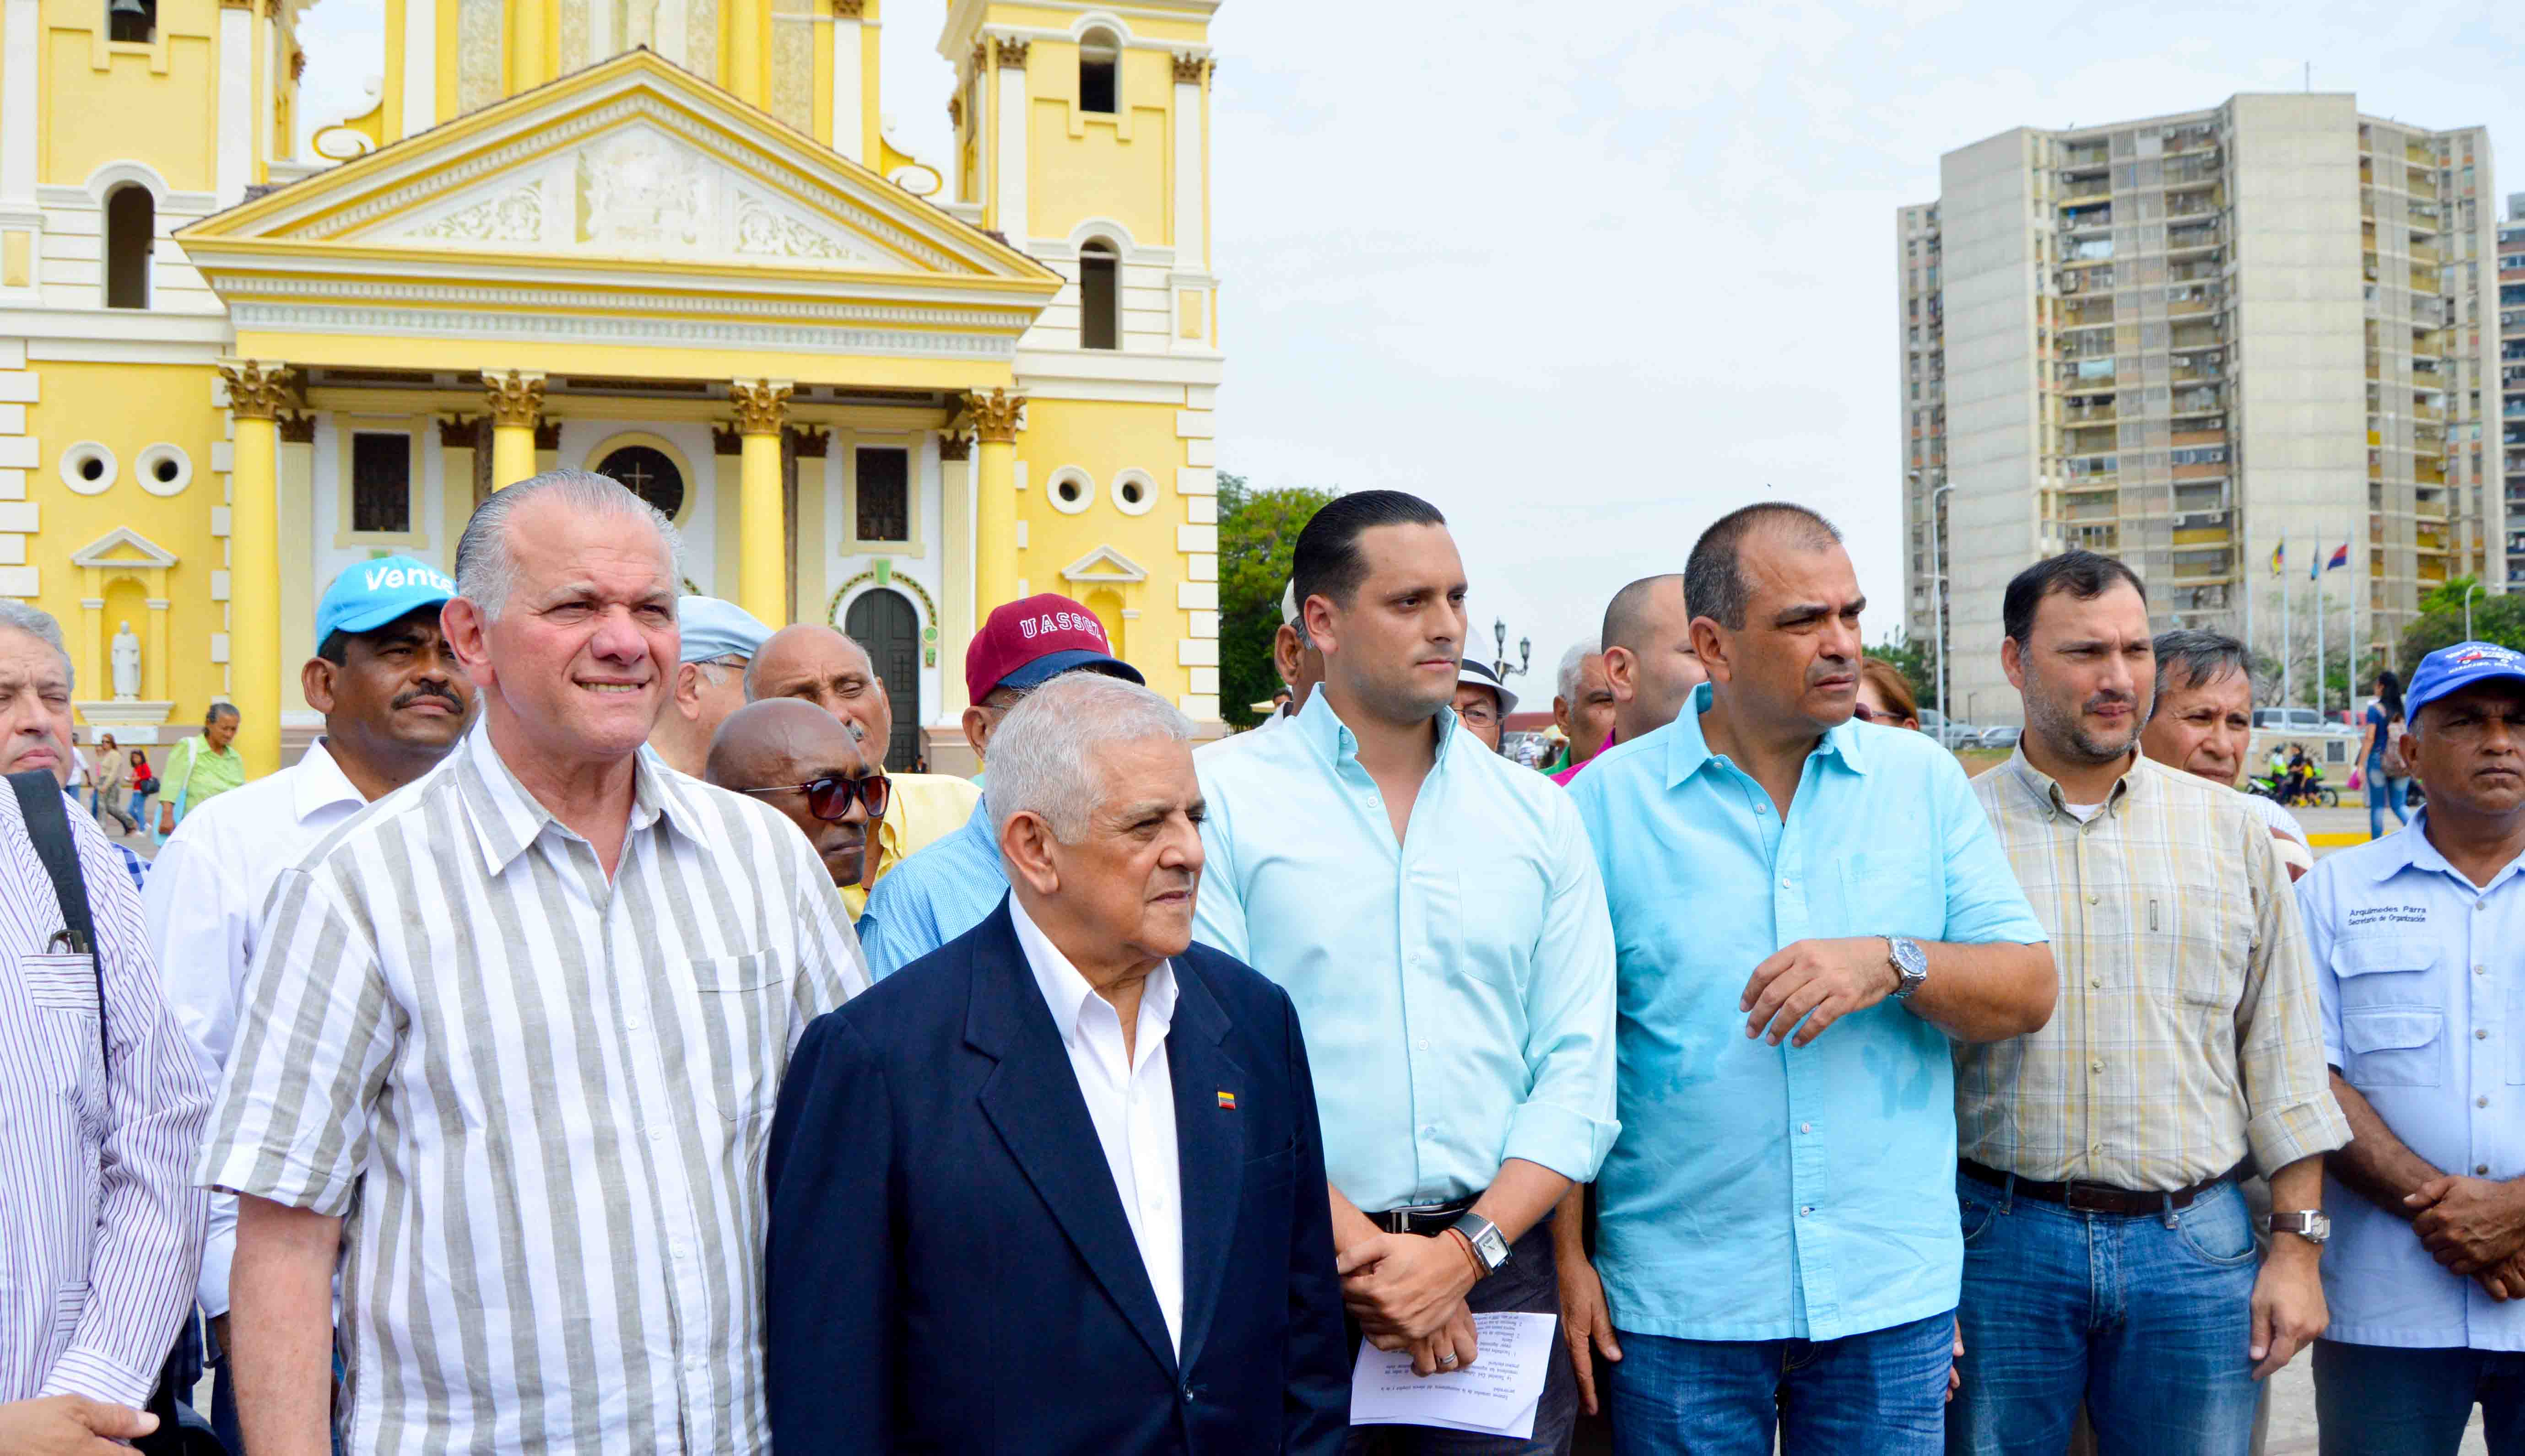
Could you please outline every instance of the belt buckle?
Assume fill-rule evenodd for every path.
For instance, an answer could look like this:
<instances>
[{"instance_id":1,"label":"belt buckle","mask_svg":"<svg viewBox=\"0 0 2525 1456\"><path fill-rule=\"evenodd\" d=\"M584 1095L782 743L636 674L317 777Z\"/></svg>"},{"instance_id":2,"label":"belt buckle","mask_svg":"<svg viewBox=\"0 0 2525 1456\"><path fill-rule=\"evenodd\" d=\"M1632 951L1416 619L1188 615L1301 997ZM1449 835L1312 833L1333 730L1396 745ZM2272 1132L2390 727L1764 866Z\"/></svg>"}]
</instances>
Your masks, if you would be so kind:
<instances>
[{"instance_id":1,"label":"belt buckle","mask_svg":"<svg viewBox=\"0 0 2525 1456\"><path fill-rule=\"evenodd\" d=\"M2118 1211L2117 1207L2108 1203L2087 1201L2088 1195L2104 1195L2116 1191L2101 1185L2072 1181L2063 1185L2063 1206L2071 1211L2106 1213Z\"/></svg>"}]
</instances>

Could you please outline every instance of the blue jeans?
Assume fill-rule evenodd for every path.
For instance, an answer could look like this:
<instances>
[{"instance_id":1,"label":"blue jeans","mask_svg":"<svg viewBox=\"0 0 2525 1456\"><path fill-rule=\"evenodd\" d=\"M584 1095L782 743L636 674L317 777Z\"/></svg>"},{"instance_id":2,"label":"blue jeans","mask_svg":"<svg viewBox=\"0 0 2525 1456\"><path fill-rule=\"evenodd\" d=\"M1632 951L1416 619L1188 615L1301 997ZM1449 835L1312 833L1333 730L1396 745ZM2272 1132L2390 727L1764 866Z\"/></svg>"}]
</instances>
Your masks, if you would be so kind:
<instances>
[{"instance_id":1,"label":"blue jeans","mask_svg":"<svg viewBox=\"0 0 2525 1456\"><path fill-rule=\"evenodd\" d=\"M2406 808L2407 778L2389 777L2384 771L2382 755L2371 755L2365 764L2364 781L2370 819L2371 840L2383 837L2383 809L2389 805L2400 823L2407 825L2409 818Z\"/></svg>"},{"instance_id":2,"label":"blue jeans","mask_svg":"<svg viewBox=\"0 0 2525 1456\"><path fill-rule=\"evenodd\" d=\"M1950 1413L1947 1451L1963 1456L2063 1450L2082 1397L2086 1402L2103 1456L2244 1456L2249 1451L2259 1388L2251 1376L2251 1301L2260 1254L2243 1195L2233 1183L2218 1185L2182 1211L2130 1215L2076 1212L1963 1176L1956 1184L1966 1249L1960 1311L1965 1348L1960 1390Z\"/></svg>"},{"instance_id":3,"label":"blue jeans","mask_svg":"<svg viewBox=\"0 0 2525 1456\"><path fill-rule=\"evenodd\" d=\"M2474 1404L2483 1409L2486 1443L2491 1456L2512 1456L2525 1451L2525 1353L2455 1348L2402 1348L2353 1344L2318 1339L2312 1359L2322 1456L2456 1456Z\"/></svg>"},{"instance_id":4,"label":"blue jeans","mask_svg":"<svg viewBox=\"0 0 2525 1456\"><path fill-rule=\"evenodd\" d=\"M1609 1368L1610 1414L1617 1456L1771 1456L1776 1430L1785 1456L1936 1456L1940 1452L1955 1325L1952 1312L1870 1333L1831 1340L1704 1341L1619 1332L1624 1360Z\"/></svg>"}]
</instances>

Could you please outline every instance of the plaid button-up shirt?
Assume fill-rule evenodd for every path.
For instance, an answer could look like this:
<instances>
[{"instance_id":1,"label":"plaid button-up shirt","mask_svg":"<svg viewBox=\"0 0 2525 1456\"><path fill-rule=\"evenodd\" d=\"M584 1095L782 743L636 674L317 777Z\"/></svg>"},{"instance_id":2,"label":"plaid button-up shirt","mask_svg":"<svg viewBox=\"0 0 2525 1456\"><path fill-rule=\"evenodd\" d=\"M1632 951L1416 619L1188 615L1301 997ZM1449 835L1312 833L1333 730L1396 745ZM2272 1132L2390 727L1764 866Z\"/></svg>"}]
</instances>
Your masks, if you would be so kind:
<instances>
[{"instance_id":1,"label":"plaid button-up shirt","mask_svg":"<svg viewBox=\"0 0 2525 1456\"><path fill-rule=\"evenodd\" d=\"M1996 1043L1955 1046L1959 1155L2034 1181L2081 1180L2140 1190L2172 1190L2212 1178L2251 1156L2265 1174L2347 1143L2350 1131L2330 1092L2317 995L2298 907L2269 833L2233 792L2139 757L2116 783L2100 814L2082 824L2055 784L2017 752L1972 786L2038 916L2049 930L2061 989L2052 1021L2035 1034Z\"/></svg>"}]
</instances>

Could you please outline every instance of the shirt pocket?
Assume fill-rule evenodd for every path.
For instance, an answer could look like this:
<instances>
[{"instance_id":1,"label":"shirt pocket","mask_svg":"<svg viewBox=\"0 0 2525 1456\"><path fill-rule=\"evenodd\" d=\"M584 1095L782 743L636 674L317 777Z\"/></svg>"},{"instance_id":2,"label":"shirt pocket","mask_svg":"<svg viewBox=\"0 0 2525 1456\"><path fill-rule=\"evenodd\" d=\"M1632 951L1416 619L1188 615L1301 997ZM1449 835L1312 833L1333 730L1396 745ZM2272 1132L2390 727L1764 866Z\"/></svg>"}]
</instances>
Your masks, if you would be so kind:
<instances>
[{"instance_id":1,"label":"shirt pocket","mask_svg":"<svg viewBox=\"0 0 2525 1456\"><path fill-rule=\"evenodd\" d=\"M1549 888L1538 868L1523 863L1463 871L1454 875L1453 904L1446 896L1432 897L1430 912L1445 923L1431 925L1432 938L1440 944L1454 943L1452 970L1517 995L1523 994L1541 933Z\"/></svg>"},{"instance_id":2,"label":"shirt pocket","mask_svg":"<svg viewBox=\"0 0 2525 1456\"><path fill-rule=\"evenodd\" d=\"M104 1104L100 1008L96 971L92 958L81 953L20 956L21 975L37 1026L35 1074L42 1089L76 1106L84 1122L101 1122Z\"/></svg>"},{"instance_id":3,"label":"shirt pocket","mask_svg":"<svg viewBox=\"0 0 2525 1456\"><path fill-rule=\"evenodd\" d=\"M1933 943L1945 940L1944 898L1933 893L1932 866L1914 849L1870 849L1857 850L1842 858L1837 867L1841 900L1834 923L1812 927L1817 937L1900 936Z\"/></svg>"},{"instance_id":4,"label":"shirt pocket","mask_svg":"<svg viewBox=\"0 0 2525 1456\"><path fill-rule=\"evenodd\" d=\"M785 1043L786 988L777 959L767 950L739 955L698 958L691 962L691 974L701 1001L702 1025L699 1031L710 1062L713 1092L722 1118L733 1124L746 1124L769 1112L777 1084L767 1065L771 1047Z\"/></svg>"},{"instance_id":5,"label":"shirt pocket","mask_svg":"<svg viewBox=\"0 0 2525 1456\"><path fill-rule=\"evenodd\" d=\"M2334 947L2331 960L2337 980L2346 1079L2354 1087L2438 1087L2446 1080L2445 1007L2435 972L2436 950L2399 939L2345 941ZM2509 1081L2518 1081L2512 1052Z\"/></svg>"}]
</instances>

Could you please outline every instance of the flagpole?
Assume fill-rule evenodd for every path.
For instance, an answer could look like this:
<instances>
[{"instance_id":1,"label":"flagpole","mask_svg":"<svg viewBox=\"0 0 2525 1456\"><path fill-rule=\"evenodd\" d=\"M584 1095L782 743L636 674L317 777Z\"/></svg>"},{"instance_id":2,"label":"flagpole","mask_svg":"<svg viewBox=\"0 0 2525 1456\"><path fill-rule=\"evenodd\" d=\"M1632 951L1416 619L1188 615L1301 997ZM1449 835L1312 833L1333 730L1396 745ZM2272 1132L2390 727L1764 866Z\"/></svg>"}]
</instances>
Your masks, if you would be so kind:
<instances>
[{"instance_id":1,"label":"flagpole","mask_svg":"<svg viewBox=\"0 0 2525 1456\"><path fill-rule=\"evenodd\" d=\"M2325 607L2323 588L2324 567L2318 534L2313 566L2314 607L2316 622L2316 650L2314 683L2315 708L2319 715L2325 710L2328 699L2328 666L2325 643Z\"/></svg>"},{"instance_id":2,"label":"flagpole","mask_svg":"<svg viewBox=\"0 0 2525 1456\"><path fill-rule=\"evenodd\" d=\"M2283 614L2281 659L2283 668L2283 690L2281 696L2281 706L2294 706L2293 684L2294 652L2293 647L2293 627L2291 619L2291 595L2286 589L2287 572L2284 553L2285 539L2283 534L2279 576L2282 582L2282 599Z\"/></svg>"}]
</instances>

